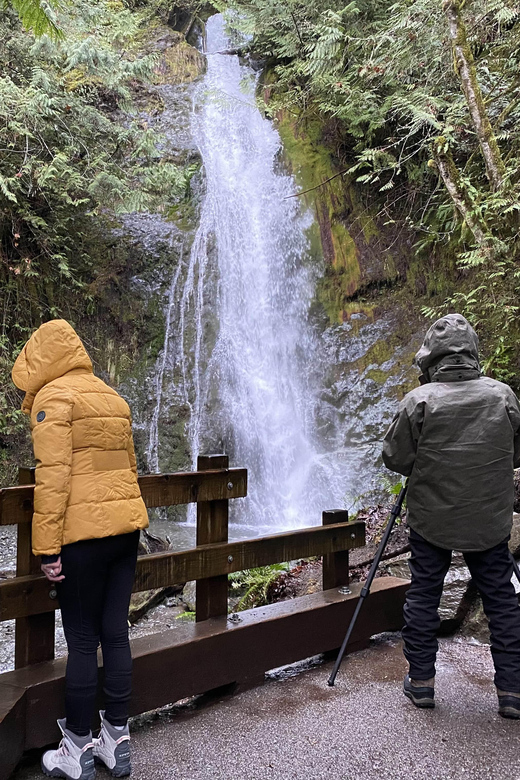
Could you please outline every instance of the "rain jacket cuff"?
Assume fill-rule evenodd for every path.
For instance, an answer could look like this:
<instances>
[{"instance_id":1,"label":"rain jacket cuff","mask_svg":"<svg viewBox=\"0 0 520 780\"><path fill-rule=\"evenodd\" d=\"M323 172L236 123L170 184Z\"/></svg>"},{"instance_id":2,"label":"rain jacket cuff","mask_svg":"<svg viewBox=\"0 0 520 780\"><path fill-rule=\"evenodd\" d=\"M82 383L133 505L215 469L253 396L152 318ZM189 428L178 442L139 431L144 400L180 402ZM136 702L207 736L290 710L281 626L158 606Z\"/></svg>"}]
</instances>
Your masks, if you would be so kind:
<instances>
[{"instance_id":1,"label":"rain jacket cuff","mask_svg":"<svg viewBox=\"0 0 520 780\"><path fill-rule=\"evenodd\" d=\"M42 555L41 558L41 563L45 565L47 564L51 564L57 562L60 556L59 554L56 554L52 555Z\"/></svg>"}]
</instances>

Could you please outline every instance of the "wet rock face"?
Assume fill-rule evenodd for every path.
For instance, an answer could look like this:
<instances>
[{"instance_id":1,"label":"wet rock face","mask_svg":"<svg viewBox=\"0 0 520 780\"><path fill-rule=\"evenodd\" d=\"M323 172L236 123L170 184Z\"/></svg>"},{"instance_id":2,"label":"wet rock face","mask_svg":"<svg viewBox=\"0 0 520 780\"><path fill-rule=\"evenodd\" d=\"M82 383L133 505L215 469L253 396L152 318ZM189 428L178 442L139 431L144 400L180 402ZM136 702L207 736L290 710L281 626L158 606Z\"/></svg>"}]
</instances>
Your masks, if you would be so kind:
<instances>
[{"instance_id":1,"label":"wet rock face","mask_svg":"<svg viewBox=\"0 0 520 780\"><path fill-rule=\"evenodd\" d=\"M347 322L327 328L323 336L324 361L327 366L326 382L321 395L319 411L320 417L319 432L335 444L329 446L333 451L337 463L348 461L349 485L345 485L345 504L351 509L378 501L379 497L369 493L380 482L383 471L381 456L383 436L398 408L399 401L418 383L418 371L412 367L413 357L424 336L421 328L414 322L400 323L387 314L375 321L370 314L361 314Z\"/></svg>"}]
</instances>

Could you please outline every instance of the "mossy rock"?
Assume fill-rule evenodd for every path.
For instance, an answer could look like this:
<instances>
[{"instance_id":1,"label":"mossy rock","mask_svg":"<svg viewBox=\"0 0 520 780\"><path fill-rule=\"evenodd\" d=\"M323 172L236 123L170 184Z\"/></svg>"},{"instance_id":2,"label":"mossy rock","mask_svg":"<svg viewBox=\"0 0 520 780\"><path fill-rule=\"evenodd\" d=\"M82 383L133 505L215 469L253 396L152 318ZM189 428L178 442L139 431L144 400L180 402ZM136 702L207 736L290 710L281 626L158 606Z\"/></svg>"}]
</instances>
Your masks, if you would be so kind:
<instances>
[{"instance_id":1,"label":"mossy rock","mask_svg":"<svg viewBox=\"0 0 520 780\"><path fill-rule=\"evenodd\" d=\"M206 59L196 48L187 43L182 34L165 28L164 33L157 38L153 48L159 52L158 61L154 69L153 83L160 85L168 84L173 85L192 82L204 74L206 67Z\"/></svg>"},{"instance_id":2,"label":"mossy rock","mask_svg":"<svg viewBox=\"0 0 520 780\"><path fill-rule=\"evenodd\" d=\"M370 298L372 288L395 284L409 266L413 237L400 225L385 223L380 213L382 204L373 194L355 182L355 176L344 172L350 163L336 158L330 138L336 138L334 126L329 127L323 118L302 118L281 110L275 117L283 144L283 157L298 184L301 199L315 212L316 220L309 234L312 256L324 258L325 264L324 274L318 282L316 296L332 324L349 320L352 314L362 312L373 317L371 303L365 304L359 297L367 292ZM263 99L268 104L276 74L269 70L262 79Z\"/></svg>"}]
</instances>

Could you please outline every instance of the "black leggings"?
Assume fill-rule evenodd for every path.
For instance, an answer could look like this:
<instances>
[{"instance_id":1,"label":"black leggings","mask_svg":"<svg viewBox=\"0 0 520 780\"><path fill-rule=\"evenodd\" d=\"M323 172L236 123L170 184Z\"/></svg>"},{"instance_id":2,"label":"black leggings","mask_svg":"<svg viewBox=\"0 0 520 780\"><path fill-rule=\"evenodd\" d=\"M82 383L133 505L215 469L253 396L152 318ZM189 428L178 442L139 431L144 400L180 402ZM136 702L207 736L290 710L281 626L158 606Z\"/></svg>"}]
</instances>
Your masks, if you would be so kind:
<instances>
[{"instance_id":1,"label":"black leggings","mask_svg":"<svg viewBox=\"0 0 520 780\"><path fill-rule=\"evenodd\" d=\"M58 585L59 599L68 651L65 710L68 729L81 736L90 732L96 697L98 677L97 648L101 642L104 671L105 715L110 724L123 726L127 723L131 686L132 662L128 634L128 610L136 566L139 531L127 534L81 541L63 546L61 552L64 580Z\"/></svg>"},{"instance_id":2,"label":"black leggings","mask_svg":"<svg viewBox=\"0 0 520 780\"><path fill-rule=\"evenodd\" d=\"M512 582L513 566L507 539L493 548L479 552L465 552L464 558L473 580L481 595L491 634L491 651L495 668L495 684L499 689L520 694L520 609ZM411 557L409 561L412 578L404 609L405 626L402 633L404 641L404 653L410 665L410 675L411 679L426 680L435 676L435 663L438 646L436 635L440 625L438 610L445 576L450 566L453 551L433 546L411 528L410 533Z\"/></svg>"}]
</instances>

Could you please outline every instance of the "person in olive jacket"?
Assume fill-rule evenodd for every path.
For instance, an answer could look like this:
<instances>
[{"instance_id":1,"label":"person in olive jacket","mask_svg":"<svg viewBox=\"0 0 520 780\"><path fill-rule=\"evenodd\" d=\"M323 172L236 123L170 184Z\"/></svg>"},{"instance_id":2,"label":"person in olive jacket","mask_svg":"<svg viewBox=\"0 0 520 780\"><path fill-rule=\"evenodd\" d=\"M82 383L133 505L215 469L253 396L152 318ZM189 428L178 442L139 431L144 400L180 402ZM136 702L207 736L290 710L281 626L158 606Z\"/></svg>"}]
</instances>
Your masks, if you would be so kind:
<instances>
[{"instance_id":1,"label":"person in olive jacket","mask_svg":"<svg viewBox=\"0 0 520 780\"><path fill-rule=\"evenodd\" d=\"M94 375L90 358L74 329L64 320L51 320L37 329L21 351L12 370L13 382L26 393L22 408L30 417L36 469L32 531L33 553L41 556L42 570L51 582L56 583L68 652L65 693L66 718L57 722L64 736L59 748L43 754L42 769L49 776L89 780L95 776L94 758L103 762L115 777L129 775L131 770L127 720L131 686L131 659L127 621L129 602L134 578L140 529L148 526L148 515L139 489L129 406L115 391ZM102 726L99 738L92 740L91 726L98 682L97 647L102 645L106 710L101 713Z\"/></svg>"},{"instance_id":2,"label":"person in olive jacket","mask_svg":"<svg viewBox=\"0 0 520 780\"><path fill-rule=\"evenodd\" d=\"M466 319L458 314L449 314L433 324L415 358L422 373L420 386L406 395L384 439L383 460L389 469L409 477L407 503L411 553L410 563L411 581L404 610L404 654L409 663L409 673L404 682L404 692L418 707L434 707L435 662L438 646L436 634L440 624L438 610L444 579L450 565L452 550L462 552L473 580L480 592L489 624L500 715L520 719L520 608L512 582L513 566L508 544L512 524L514 491L513 469L520 466L520 406L514 393L506 384L481 375L478 354L478 337Z\"/></svg>"}]
</instances>

